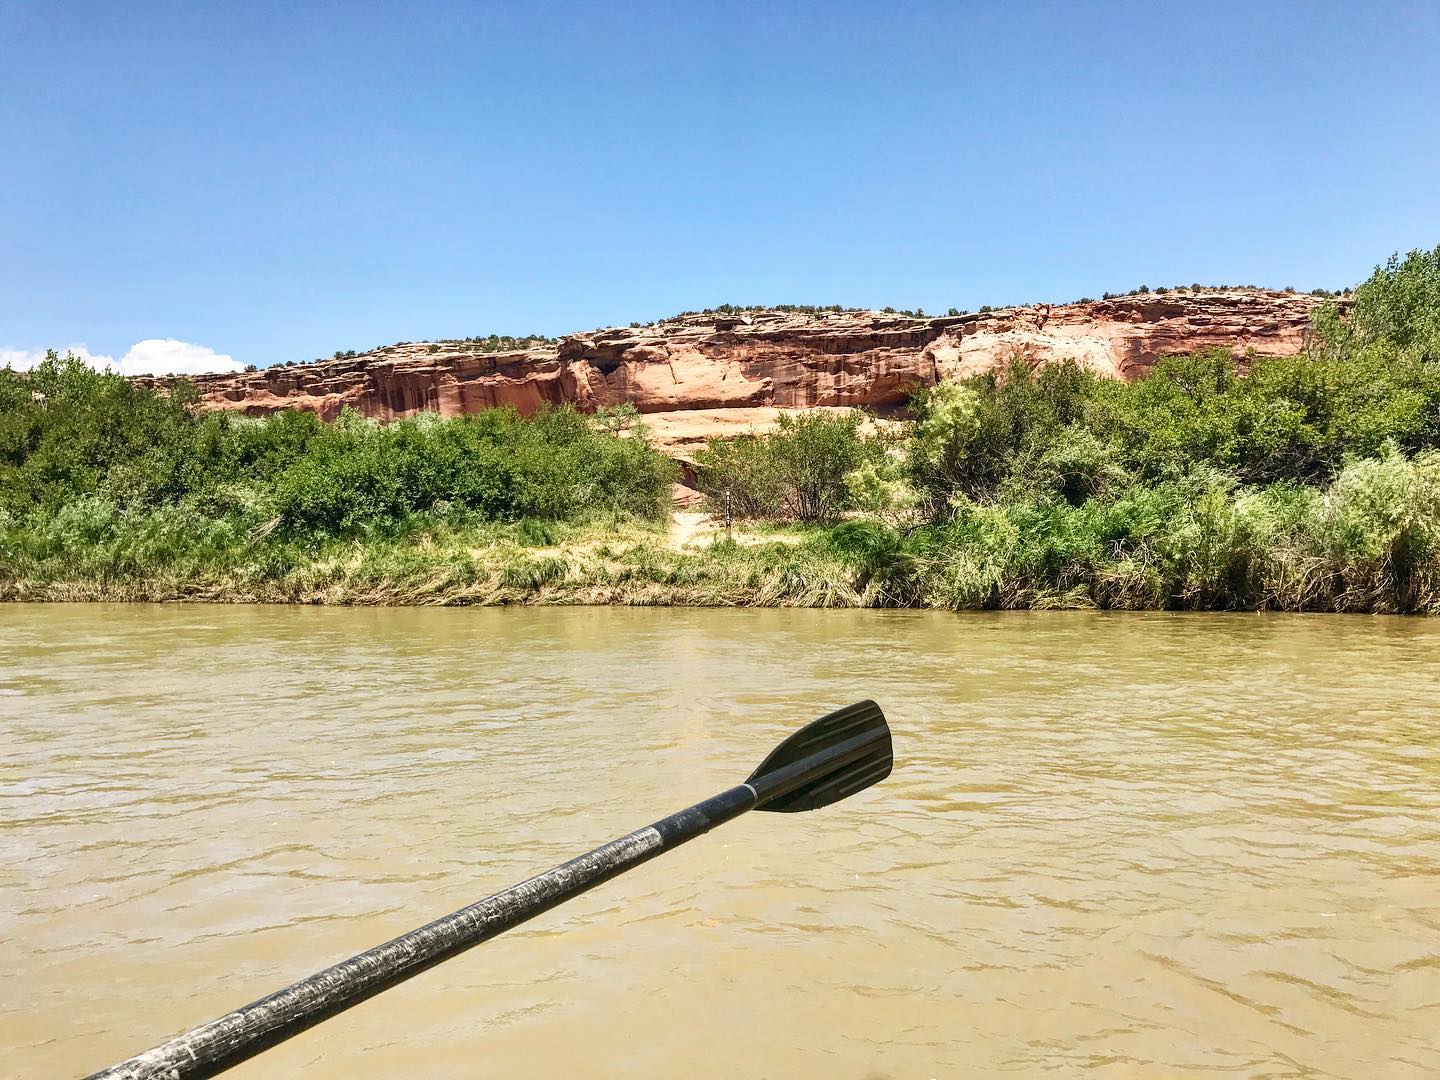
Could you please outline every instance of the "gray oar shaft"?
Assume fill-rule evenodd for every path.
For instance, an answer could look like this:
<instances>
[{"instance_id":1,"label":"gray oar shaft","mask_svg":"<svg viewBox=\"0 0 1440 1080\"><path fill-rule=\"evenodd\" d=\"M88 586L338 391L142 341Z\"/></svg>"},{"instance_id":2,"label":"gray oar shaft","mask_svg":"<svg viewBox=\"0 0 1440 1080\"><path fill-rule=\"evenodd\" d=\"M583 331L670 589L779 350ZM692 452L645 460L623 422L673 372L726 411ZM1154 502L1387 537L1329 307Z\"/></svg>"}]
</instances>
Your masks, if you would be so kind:
<instances>
[{"instance_id":1,"label":"gray oar shaft","mask_svg":"<svg viewBox=\"0 0 1440 1080\"><path fill-rule=\"evenodd\" d=\"M320 1022L513 927L756 806L756 791L743 783L705 801L605 845L564 864L331 967L92 1076L91 1080L140 1080L145 1077L178 1080L215 1075Z\"/></svg>"},{"instance_id":2,"label":"gray oar shaft","mask_svg":"<svg viewBox=\"0 0 1440 1080\"><path fill-rule=\"evenodd\" d=\"M885 778L893 763L890 732L880 707L868 699L831 713L806 725L775 748L745 783L391 941L334 966L90 1077L123 1080L210 1077L316 1024L753 808L788 813L815 809L835 803Z\"/></svg>"}]
</instances>

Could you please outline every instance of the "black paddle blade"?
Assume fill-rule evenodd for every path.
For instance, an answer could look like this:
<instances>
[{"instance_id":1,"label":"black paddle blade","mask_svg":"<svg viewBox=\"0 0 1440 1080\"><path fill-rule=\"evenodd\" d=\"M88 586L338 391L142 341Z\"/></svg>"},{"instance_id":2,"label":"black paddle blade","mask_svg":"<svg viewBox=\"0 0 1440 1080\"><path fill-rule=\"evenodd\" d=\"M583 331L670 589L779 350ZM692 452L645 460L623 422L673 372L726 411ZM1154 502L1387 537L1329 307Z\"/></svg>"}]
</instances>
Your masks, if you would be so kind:
<instances>
[{"instance_id":1,"label":"black paddle blade","mask_svg":"<svg viewBox=\"0 0 1440 1080\"><path fill-rule=\"evenodd\" d=\"M866 700L831 713L805 726L776 747L746 781L757 793L756 809L779 812L798 812L816 809L846 798L884 779L891 771L893 760L891 735L882 710L874 701Z\"/></svg>"}]
</instances>

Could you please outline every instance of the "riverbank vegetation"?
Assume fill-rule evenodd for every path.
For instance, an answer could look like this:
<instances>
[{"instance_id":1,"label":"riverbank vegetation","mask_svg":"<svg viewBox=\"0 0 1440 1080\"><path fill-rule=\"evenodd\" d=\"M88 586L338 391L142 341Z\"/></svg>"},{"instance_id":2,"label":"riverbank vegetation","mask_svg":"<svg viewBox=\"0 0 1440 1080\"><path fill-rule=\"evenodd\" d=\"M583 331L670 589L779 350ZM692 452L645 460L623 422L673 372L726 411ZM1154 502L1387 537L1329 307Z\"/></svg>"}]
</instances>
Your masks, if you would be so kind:
<instances>
[{"instance_id":1,"label":"riverbank vegetation","mask_svg":"<svg viewBox=\"0 0 1440 1080\"><path fill-rule=\"evenodd\" d=\"M1322 307L1311 346L1300 357L1235 359L1223 350L1167 359L1133 385L1099 378L1070 363L1033 370L1019 359L1003 371L917 392L911 421L887 422L817 413L787 416L774 432L711 444L695 457L695 478L716 519L733 518L731 537L717 524L704 545L682 543L669 530L669 497L677 466L649 445L635 416L551 410L526 419L503 409L455 419L424 417L381 426L347 413L330 425L298 412L257 419L193 410L193 390L156 391L57 357L27 375L0 371L0 597L11 599L181 599L326 603L634 603L1243 609L1440 613L1440 248L1391 260L1355 291L1349 315Z\"/></svg>"}]
</instances>

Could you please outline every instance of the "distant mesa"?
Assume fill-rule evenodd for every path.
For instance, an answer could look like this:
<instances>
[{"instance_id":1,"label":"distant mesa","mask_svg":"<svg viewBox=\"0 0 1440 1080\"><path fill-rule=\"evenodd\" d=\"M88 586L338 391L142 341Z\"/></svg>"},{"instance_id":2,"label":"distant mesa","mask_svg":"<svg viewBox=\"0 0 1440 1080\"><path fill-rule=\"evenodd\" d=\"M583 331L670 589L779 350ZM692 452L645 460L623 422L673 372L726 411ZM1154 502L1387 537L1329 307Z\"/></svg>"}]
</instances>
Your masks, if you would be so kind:
<instances>
[{"instance_id":1,"label":"distant mesa","mask_svg":"<svg viewBox=\"0 0 1440 1080\"><path fill-rule=\"evenodd\" d=\"M571 403L585 411L630 402L642 412L657 444L682 458L709 437L767 429L783 410L866 407L883 416L901 410L914 390L942 381L992 370L1018 355L1037 365L1071 359L1103 375L1129 380L1143 376L1160 357L1219 346L1240 355L1294 355L1304 348L1312 312L1325 296L1246 287L1142 293L1062 305L1035 305L937 317L899 312L822 309L731 309L685 315L653 324L572 334L553 341L533 337L496 352L496 339L402 343L327 361L194 377L203 407L262 415L285 409L306 409L331 419L347 406L368 417L391 420L430 410L450 416L508 404L527 414L546 404Z\"/></svg>"}]
</instances>

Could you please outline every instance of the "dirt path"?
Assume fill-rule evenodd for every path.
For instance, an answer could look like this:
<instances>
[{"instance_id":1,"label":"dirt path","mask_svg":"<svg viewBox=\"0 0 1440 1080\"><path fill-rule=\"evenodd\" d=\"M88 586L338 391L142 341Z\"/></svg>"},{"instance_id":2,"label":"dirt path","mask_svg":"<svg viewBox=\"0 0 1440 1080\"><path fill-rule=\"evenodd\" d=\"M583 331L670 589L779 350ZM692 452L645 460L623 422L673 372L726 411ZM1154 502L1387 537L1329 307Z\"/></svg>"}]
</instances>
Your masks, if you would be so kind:
<instances>
[{"instance_id":1,"label":"dirt path","mask_svg":"<svg viewBox=\"0 0 1440 1080\"><path fill-rule=\"evenodd\" d=\"M698 547L706 547L712 543L719 528L708 513L703 511L679 510L672 513L669 534L669 546L675 550L681 550L687 546Z\"/></svg>"},{"instance_id":2,"label":"dirt path","mask_svg":"<svg viewBox=\"0 0 1440 1080\"><path fill-rule=\"evenodd\" d=\"M675 551L702 549L709 546L725 534L723 522L715 520L709 513L695 510L677 510L672 513L668 541L669 546ZM775 543L793 545L804 543L806 537L781 533L760 534L747 532L737 525L731 529L735 543L744 546L752 546Z\"/></svg>"}]
</instances>

